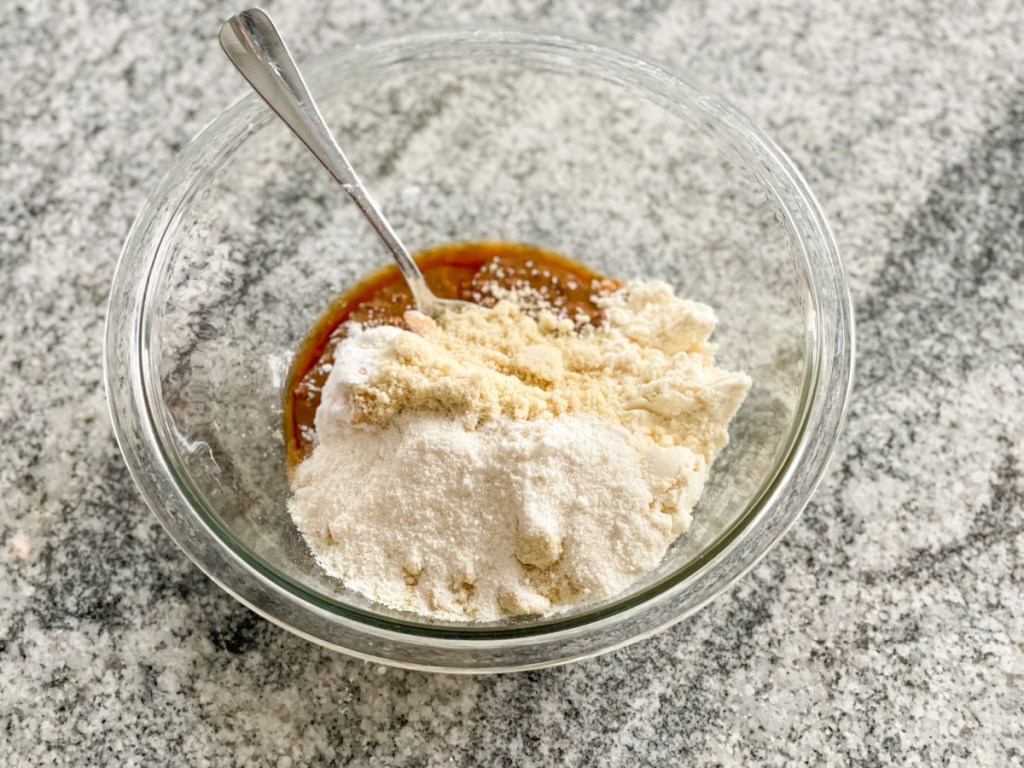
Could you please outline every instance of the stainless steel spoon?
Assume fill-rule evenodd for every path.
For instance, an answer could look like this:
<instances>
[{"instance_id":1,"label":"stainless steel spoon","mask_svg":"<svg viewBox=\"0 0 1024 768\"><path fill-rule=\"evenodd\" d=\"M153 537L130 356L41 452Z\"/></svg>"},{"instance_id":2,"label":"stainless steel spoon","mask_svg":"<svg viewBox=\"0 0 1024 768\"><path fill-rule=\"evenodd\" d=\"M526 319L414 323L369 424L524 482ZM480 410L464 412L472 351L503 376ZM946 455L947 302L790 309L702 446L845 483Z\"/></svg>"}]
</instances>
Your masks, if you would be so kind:
<instances>
[{"instance_id":1,"label":"stainless steel spoon","mask_svg":"<svg viewBox=\"0 0 1024 768\"><path fill-rule=\"evenodd\" d=\"M256 92L306 146L349 194L391 253L411 290L417 310L434 317L446 309L465 307L467 302L439 298L429 289L420 270L353 168L327 126L282 38L266 13L258 9L250 9L233 16L222 25L219 35L220 44L228 57Z\"/></svg>"}]
</instances>

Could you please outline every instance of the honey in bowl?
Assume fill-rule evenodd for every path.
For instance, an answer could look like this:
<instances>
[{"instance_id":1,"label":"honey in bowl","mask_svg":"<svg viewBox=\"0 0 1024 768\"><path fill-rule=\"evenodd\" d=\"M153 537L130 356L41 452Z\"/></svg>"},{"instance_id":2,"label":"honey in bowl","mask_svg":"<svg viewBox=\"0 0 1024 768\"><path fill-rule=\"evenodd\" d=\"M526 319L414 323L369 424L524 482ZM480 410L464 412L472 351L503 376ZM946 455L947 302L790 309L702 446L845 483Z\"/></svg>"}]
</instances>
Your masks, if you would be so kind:
<instances>
[{"instance_id":1,"label":"honey in bowl","mask_svg":"<svg viewBox=\"0 0 1024 768\"><path fill-rule=\"evenodd\" d=\"M448 244L420 252L414 258L432 291L439 297L458 299L490 307L496 303L495 288L536 291L544 303L569 317L588 316L593 324L600 324L602 313L593 300L594 296L614 291L620 284L579 263L553 252L529 245L503 242L473 242ZM293 468L311 453L315 440L314 420L323 386L330 371L335 349L345 336L345 323L354 322L366 327L389 325L405 328L403 314L414 307L412 296L397 267L390 264L374 272L337 298L316 323L294 358L286 387L283 417L288 467Z\"/></svg>"}]
</instances>

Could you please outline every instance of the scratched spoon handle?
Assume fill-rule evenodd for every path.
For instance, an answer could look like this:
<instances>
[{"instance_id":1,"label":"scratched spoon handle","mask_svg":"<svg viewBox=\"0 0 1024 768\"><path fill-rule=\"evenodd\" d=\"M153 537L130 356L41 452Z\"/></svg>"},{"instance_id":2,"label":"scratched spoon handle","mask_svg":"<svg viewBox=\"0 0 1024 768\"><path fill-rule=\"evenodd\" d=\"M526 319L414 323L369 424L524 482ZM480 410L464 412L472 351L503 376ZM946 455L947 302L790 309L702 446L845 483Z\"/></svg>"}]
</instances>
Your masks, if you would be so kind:
<instances>
[{"instance_id":1,"label":"scratched spoon handle","mask_svg":"<svg viewBox=\"0 0 1024 768\"><path fill-rule=\"evenodd\" d=\"M280 34L267 14L258 9L250 9L237 14L222 25L219 35L221 45L227 56L256 92L318 159L350 195L393 254L418 303L431 298L422 276L409 254L356 173L329 130Z\"/></svg>"}]
</instances>

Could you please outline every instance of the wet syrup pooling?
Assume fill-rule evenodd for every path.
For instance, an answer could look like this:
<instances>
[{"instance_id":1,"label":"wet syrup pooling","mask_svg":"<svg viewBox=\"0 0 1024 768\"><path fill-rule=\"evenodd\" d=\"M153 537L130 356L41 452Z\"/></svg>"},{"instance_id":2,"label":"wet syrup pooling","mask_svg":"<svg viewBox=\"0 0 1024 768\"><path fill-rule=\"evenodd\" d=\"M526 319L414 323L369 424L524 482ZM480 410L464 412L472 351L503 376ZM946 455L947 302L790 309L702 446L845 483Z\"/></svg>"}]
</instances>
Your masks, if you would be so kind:
<instances>
[{"instance_id":1,"label":"wet syrup pooling","mask_svg":"<svg viewBox=\"0 0 1024 768\"><path fill-rule=\"evenodd\" d=\"M414 257L431 289L441 298L456 298L489 307L496 303L494 288L528 288L540 293L545 303L573 318L585 313L595 324L601 320L601 312L592 301L593 295L614 290L619 284L578 263L552 252L526 245L500 242L450 244L422 252ZM320 393L329 373L335 347L344 336L343 323L354 321L369 326L387 324L404 328L403 313L413 307L412 297L396 266L390 265L374 272L335 300L314 326L293 360L286 389L283 418L289 468L294 467L312 451L315 414L320 402Z\"/></svg>"}]
</instances>

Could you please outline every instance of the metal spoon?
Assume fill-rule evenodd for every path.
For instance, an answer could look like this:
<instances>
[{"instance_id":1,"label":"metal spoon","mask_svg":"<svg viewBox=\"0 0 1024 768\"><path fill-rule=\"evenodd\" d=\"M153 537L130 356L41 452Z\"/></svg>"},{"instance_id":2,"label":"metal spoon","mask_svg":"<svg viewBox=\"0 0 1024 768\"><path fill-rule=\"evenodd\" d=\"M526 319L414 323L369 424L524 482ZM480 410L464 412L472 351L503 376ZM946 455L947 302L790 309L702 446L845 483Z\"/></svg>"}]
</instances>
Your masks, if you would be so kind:
<instances>
[{"instance_id":1,"label":"metal spoon","mask_svg":"<svg viewBox=\"0 0 1024 768\"><path fill-rule=\"evenodd\" d=\"M256 92L306 146L349 194L391 253L412 293L418 311L435 317L444 310L465 307L467 302L438 298L428 287L421 272L333 137L307 88L300 72L272 21L263 10L250 9L233 16L222 25L219 34L220 43L228 57Z\"/></svg>"}]
</instances>

